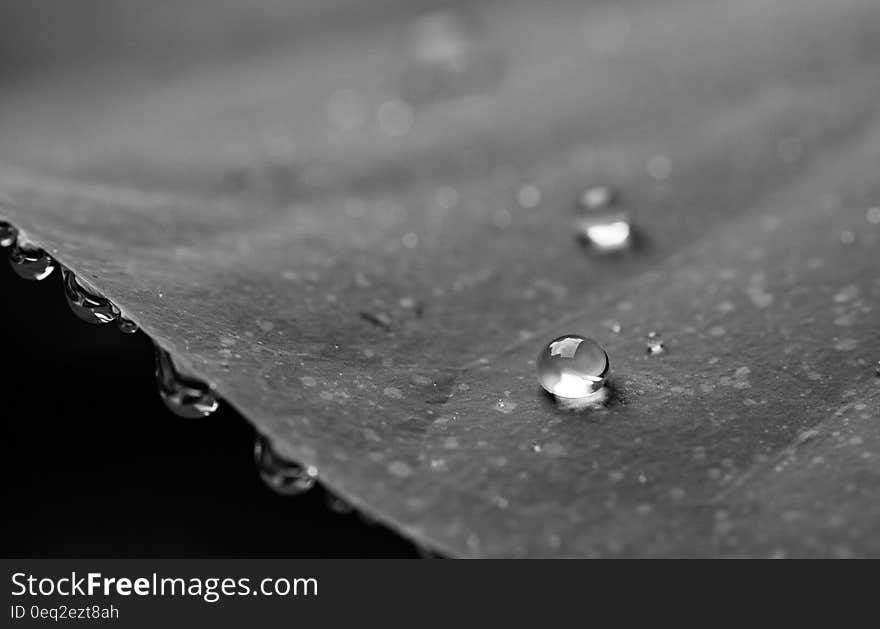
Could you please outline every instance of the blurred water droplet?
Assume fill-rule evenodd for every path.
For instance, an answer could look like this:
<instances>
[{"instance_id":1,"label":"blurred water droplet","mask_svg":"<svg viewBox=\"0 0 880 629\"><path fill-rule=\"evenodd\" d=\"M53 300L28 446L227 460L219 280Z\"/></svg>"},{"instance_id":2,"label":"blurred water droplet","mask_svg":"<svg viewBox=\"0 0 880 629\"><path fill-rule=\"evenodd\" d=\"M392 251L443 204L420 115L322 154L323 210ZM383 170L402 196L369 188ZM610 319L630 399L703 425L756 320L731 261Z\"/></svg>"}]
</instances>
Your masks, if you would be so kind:
<instances>
[{"instance_id":1,"label":"blurred water droplet","mask_svg":"<svg viewBox=\"0 0 880 629\"><path fill-rule=\"evenodd\" d=\"M25 279L37 281L43 280L51 274L55 267L56 263L46 251L34 245L22 242L18 242L12 249L10 255L10 263L16 274Z\"/></svg>"},{"instance_id":2,"label":"blurred water droplet","mask_svg":"<svg viewBox=\"0 0 880 629\"><path fill-rule=\"evenodd\" d=\"M648 355L657 355L665 352L665 347L662 338L654 331L650 331L647 336L646 348Z\"/></svg>"},{"instance_id":3,"label":"blurred water droplet","mask_svg":"<svg viewBox=\"0 0 880 629\"><path fill-rule=\"evenodd\" d=\"M539 188L534 185L526 185L519 189L516 196L518 204L522 207L528 209L535 209L541 202L542 194Z\"/></svg>"},{"instance_id":4,"label":"blurred water droplet","mask_svg":"<svg viewBox=\"0 0 880 629\"><path fill-rule=\"evenodd\" d=\"M565 335L552 340L540 353L537 360L537 367L539 383L549 393L559 398L579 399L594 395L602 389L610 366L607 354L601 346L593 340L577 335Z\"/></svg>"},{"instance_id":5,"label":"blurred water droplet","mask_svg":"<svg viewBox=\"0 0 880 629\"><path fill-rule=\"evenodd\" d=\"M120 312L116 306L84 281L77 278L73 272L66 268L61 268L65 296L72 311L82 320L94 324L109 323L119 318Z\"/></svg>"},{"instance_id":6,"label":"blurred water droplet","mask_svg":"<svg viewBox=\"0 0 880 629\"><path fill-rule=\"evenodd\" d=\"M458 98L491 90L498 83L503 65L499 56L493 53L484 34L482 25L476 15L470 11L458 9L433 11L422 15L414 21L409 29L406 44L407 65L401 79L401 92L406 100L419 105L436 101Z\"/></svg>"},{"instance_id":7,"label":"blurred water droplet","mask_svg":"<svg viewBox=\"0 0 880 629\"><path fill-rule=\"evenodd\" d=\"M603 185L588 187L581 195L580 199L580 203L583 209L589 211L595 211L604 209L614 204L617 198L617 194L615 190L609 186Z\"/></svg>"},{"instance_id":8,"label":"blurred water droplet","mask_svg":"<svg viewBox=\"0 0 880 629\"><path fill-rule=\"evenodd\" d=\"M415 118L414 113L410 105L404 101L399 99L392 99L384 103L378 108L376 116L379 126L383 133L389 136L394 137L402 136L409 132L413 125Z\"/></svg>"},{"instance_id":9,"label":"blurred water droplet","mask_svg":"<svg viewBox=\"0 0 880 629\"><path fill-rule=\"evenodd\" d=\"M365 99L361 93L352 89L344 89L333 93L328 101L326 108L326 114L331 124L341 131L353 131L365 126L367 115L367 107Z\"/></svg>"},{"instance_id":10,"label":"blurred water droplet","mask_svg":"<svg viewBox=\"0 0 880 629\"><path fill-rule=\"evenodd\" d=\"M117 322L118 329L122 332L126 334L132 334L138 331L139 329L138 325L129 319L124 317L120 317Z\"/></svg>"},{"instance_id":11,"label":"blurred water droplet","mask_svg":"<svg viewBox=\"0 0 880 629\"><path fill-rule=\"evenodd\" d=\"M287 496L294 496L304 493L313 487L318 477L317 469L313 466L304 466L292 461L282 458L272 447L270 442L265 436L257 435L254 445L254 459L261 478L268 487L277 493Z\"/></svg>"},{"instance_id":12,"label":"blurred water droplet","mask_svg":"<svg viewBox=\"0 0 880 629\"><path fill-rule=\"evenodd\" d=\"M0 247L6 248L15 244L18 236L18 230L8 222L0 221Z\"/></svg>"},{"instance_id":13,"label":"blurred water droplet","mask_svg":"<svg viewBox=\"0 0 880 629\"><path fill-rule=\"evenodd\" d=\"M880 207L870 207L866 212L866 219L869 223L874 224L880 224Z\"/></svg>"},{"instance_id":14,"label":"blurred water droplet","mask_svg":"<svg viewBox=\"0 0 880 629\"><path fill-rule=\"evenodd\" d=\"M342 515L347 515L352 513L354 509L348 502L332 494L328 493L326 499L326 503L328 508L335 513Z\"/></svg>"},{"instance_id":15,"label":"blurred water droplet","mask_svg":"<svg viewBox=\"0 0 880 629\"><path fill-rule=\"evenodd\" d=\"M840 235L840 242L845 245L850 245L855 243L856 237L855 233L850 230L843 230Z\"/></svg>"},{"instance_id":16,"label":"blurred water droplet","mask_svg":"<svg viewBox=\"0 0 880 629\"><path fill-rule=\"evenodd\" d=\"M219 405L211 387L207 384L193 377L184 375L178 372L169 353L156 345L155 349L156 363L156 374L160 397L170 410L178 416L184 418L198 418L208 416L217 409Z\"/></svg>"},{"instance_id":17,"label":"blurred water droplet","mask_svg":"<svg viewBox=\"0 0 880 629\"><path fill-rule=\"evenodd\" d=\"M648 160L646 167L649 176L658 181L664 181L670 177L672 170L672 164L670 159L664 155L655 155Z\"/></svg>"}]
</instances>

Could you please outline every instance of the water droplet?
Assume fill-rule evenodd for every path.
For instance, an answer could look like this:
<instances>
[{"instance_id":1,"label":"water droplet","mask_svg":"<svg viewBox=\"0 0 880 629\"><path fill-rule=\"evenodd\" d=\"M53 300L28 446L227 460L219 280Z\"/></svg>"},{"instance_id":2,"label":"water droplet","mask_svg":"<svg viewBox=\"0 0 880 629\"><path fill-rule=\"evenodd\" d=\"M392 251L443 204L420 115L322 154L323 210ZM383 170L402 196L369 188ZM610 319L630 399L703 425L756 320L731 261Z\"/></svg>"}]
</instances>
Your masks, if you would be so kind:
<instances>
[{"instance_id":1,"label":"water droplet","mask_svg":"<svg viewBox=\"0 0 880 629\"><path fill-rule=\"evenodd\" d=\"M196 418L208 416L218 408L219 404L210 386L196 378L182 374L177 370L169 353L156 345L155 349L157 381L161 398L168 408L179 417L188 418Z\"/></svg>"},{"instance_id":2,"label":"water droplet","mask_svg":"<svg viewBox=\"0 0 880 629\"><path fill-rule=\"evenodd\" d=\"M415 119L413 111L409 104L402 100L398 99L394 99L381 104L377 112L377 120L380 128L387 136L396 137L404 135L409 132L413 125Z\"/></svg>"},{"instance_id":3,"label":"water droplet","mask_svg":"<svg viewBox=\"0 0 880 629\"><path fill-rule=\"evenodd\" d=\"M843 230L840 235L840 242L845 245L850 245L856 242L856 236L854 232L850 230Z\"/></svg>"},{"instance_id":4,"label":"water droplet","mask_svg":"<svg viewBox=\"0 0 880 629\"><path fill-rule=\"evenodd\" d=\"M866 219L869 223L874 224L880 224L880 207L870 207L866 212ZM2 226L0 226L0 238L2 238ZM3 245L1 240L0 245L5 246L9 245Z\"/></svg>"},{"instance_id":5,"label":"water droplet","mask_svg":"<svg viewBox=\"0 0 880 629\"><path fill-rule=\"evenodd\" d=\"M549 393L559 398L579 399L594 395L602 389L610 366L607 354L601 346L591 339L576 335L563 335L550 342L539 355L537 361L539 383Z\"/></svg>"},{"instance_id":6,"label":"water droplet","mask_svg":"<svg viewBox=\"0 0 880 629\"><path fill-rule=\"evenodd\" d=\"M648 160L646 167L649 176L658 181L664 181L670 177L672 170L672 164L669 158L664 155L655 155Z\"/></svg>"},{"instance_id":7,"label":"water droplet","mask_svg":"<svg viewBox=\"0 0 880 629\"><path fill-rule=\"evenodd\" d=\"M139 329L138 325L129 319L124 317L120 316L117 321L117 325L119 330L126 334L132 334L138 331Z\"/></svg>"},{"instance_id":8,"label":"water droplet","mask_svg":"<svg viewBox=\"0 0 880 629\"><path fill-rule=\"evenodd\" d=\"M433 11L424 14L415 20L409 30L406 46L407 65L401 80L401 91L406 99L417 104L425 104L439 100L459 98L489 90L497 84L501 71L500 59L492 52L478 16L467 10L454 9Z\"/></svg>"},{"instance_id":9,"label":"water droplet","mask_svg":"<svg viewBox=\"0 0 880 629\"><path fill-rule=\"evenodd\" d=\"M539 188L534 185L526 185L519 189L516 196L518 204L525 209L535 209L540 203L542 198L542 194Z\"/></svg>"},{"instance_id":10,"label":"water droplet","mask_svg":"<svg viewBox=\"0 0 880 629\"><path fill-rule=\"evenodd\" d=\"M283 458L273 449L269 440L260 434L256 436L254 446L254 459L261 478L268 487L277 493L287 496L293 496L301 494L312 488L317 480L318 472L314 466L304 466L297 463Z\"/></svg>"},{"instance_id":11,"label":"water droplet","mask_svg":"<svg viewBox=\"0 0 880 629\"><path fill-rule=\"evenodd\" d=\"M94 324L109 323L119 318L120 312L116 306L83 280L77 278L73 272L63 266L61 270L63 281L64 291L69 305L73 312L82 320Z\"/></svg>"},{"instance_id":12,"label":"water droplet","mask_svg":"<svg viewBox=\"0 0 880 629\"><path fill-rule=\"evenodd\" d=\"M362 94L356 90L350 89L343 89L333 93L328 101L326 108L326 114L331 124L340 131L353 131L359 129L365 124L367 116L367 105Z\"/></svg>"},{"instance_id":13,"label":"water droplet","mask_svg":"<svg viewBox=\"0 0 880 629\"><path fill-rule=\"evenodd\" d=\"M336 513L342 515L346 515L350 514L354 511L354 507L351 504L335 495L328 493L326 499L327 508Z\"/></svg>"},{"instance_id":14,"label":"water droplet","mask_svg":"<svg viewBox=\"0 0 880 629\"><path fill-rule=\"evenodd\" d=\"M603 185L588 187L581 195L580 200L580 204L584 210L593 211L604 209L614 204L617 199L617 195L614 189L609 186Z\"/></svg>"},{"instance_id":15,"label":"water droplet","mask_svg":"<svg viewBox=\"0 0 880 629\"><path fill-rule=\"evenodd\" d=\"M19 276L25 279L39 281L44 279L50 275L55 267L56 263L46 251L34 245L22 242L18 242L12 249L10 256L10 262L13 269Z\"/></svg>"},{"instance_id":16,"label":"water droplet","mask_svg":"<svg viewBox=\"0 0 880 629\"><path fill-rule=\"evenodd\" d=\"M18 236L18 230L12 225L4 221L0 221L0 247L6 248L15 244Z\"/></svg>"},{"instance_id":17,"label":"water droplet","mask_svg":"<svg viewBox=\"0 0 880 629\"><path fill-rule=\"evenodd\" d=\"M654 331L650 331L647 336L647 353L650 355L657 355L665 352L665 347L662 338Z\"/></svg>"}]
</instances>

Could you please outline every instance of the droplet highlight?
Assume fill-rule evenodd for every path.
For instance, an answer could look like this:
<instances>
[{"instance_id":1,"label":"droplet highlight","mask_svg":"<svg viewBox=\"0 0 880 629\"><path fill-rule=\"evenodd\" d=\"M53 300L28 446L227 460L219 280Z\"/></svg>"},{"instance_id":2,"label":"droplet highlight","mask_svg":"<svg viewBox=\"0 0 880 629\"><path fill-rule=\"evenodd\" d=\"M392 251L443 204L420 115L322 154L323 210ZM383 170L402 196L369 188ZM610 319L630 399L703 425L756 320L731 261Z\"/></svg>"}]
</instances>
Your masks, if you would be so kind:
<instances>
[{"instance_id":1,"label":"droplet highlight","mask_svg":"<svg viewBox=\"0 0 880 629\"><path fill-rule=\"evenodd\" d=\"M254 449L254 459L261 478L268 487L277 493L287 496L293 496L301 494L311 489L317 480L318 472L314 466L304 466L297 463L283 458L273 449L269 440L265 436L259 435L255 438Z\"/></svg>"},{"instance_id":2,"label":"droplet highlight","mask_svg":"<svg viewBox=\"0 0 880 629\"><path fill-rule=\"evenodd\" d=\"M537 369L539 383L546 391L557 398L578 399L592 396L602 390L610 367L609 360L606 352L596 341L577 335L562 335L546 345L537 358Z\"/></svg>"},{"instance_id":3,"label":"droplet highlight","mask_svg":"<svg viewBox=\"0 0 880 629\"><path fill-rule=\"evenodd\" d=\"M27 243L19 242L12 249L10 256L10 263L16 274L25 279L39 281L49 277L57 264L46 251L34 245Z\"/></svg>"},{"instance_id":4,"label":"droplet highlight","mask_svg":"<svg viewBox=\"0 0 880 629\"><path fill-rule=\"evenodd\" d=\"M208 416L218 408L219 404L209 384L190 376L184 375L177 370L169 353L156 345L155 349L156 363L156 374L160 397L168 408L177 416L188 419Z\"/></svg>"},{"instance_id":5,"label":"droplet highlight","mask_svg":"<svg viewBox=\"0 0 880 629\"><path fill-rule=\"evenodd\" d=\"M120 317L120 311L116 306L85 281L77 278L73 272L66 268L61 269L65 295L71 310L83 321L93 324L103 324L112 322Z\"/></svg>"}]
</instances>

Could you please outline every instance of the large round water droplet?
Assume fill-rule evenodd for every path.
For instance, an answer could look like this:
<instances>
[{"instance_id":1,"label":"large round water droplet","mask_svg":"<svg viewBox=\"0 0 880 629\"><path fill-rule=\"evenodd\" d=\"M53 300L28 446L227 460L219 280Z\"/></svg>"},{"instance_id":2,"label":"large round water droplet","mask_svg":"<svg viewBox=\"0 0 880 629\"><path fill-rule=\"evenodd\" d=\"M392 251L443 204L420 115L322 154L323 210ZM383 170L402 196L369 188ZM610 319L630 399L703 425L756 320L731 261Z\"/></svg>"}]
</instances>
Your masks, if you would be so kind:
<instances>
[{"instance_id":1,"label":"large round water droplet","mask_svg":"<svg viewBox=\"0 0 880 629\"><path fill-rule=\"evenodd\" d=\"M538 357L537 366L539 382L545 390L556 397L572 399L582 398L593 395L602 389L610 366L607 354L601 346L593 340L577 335L564 335L553 340L545 347Z\"/></svg>"},{"instance_id":2,"label":"large round water droplet","mask_svg":"<svg viewBox=\"0 0 880 629\"><path fill-rule=\"evenodd\" d=\"M37 281L43 280L51 274L55 267L55 261L42 249L32 244L19 242L12 250L10 254L10 263L14 271L21 277L25 279Z\"/></svg>"},{"instance_id":3,"label":"large round water droplet","mask_svg":"<svg viewBox=\"0 0 880 629\"><path fill-rule=\"evenodd\" d=\"M4 221L0 221L0 247L6 248L15 244L18 234L18 229L9 223Z\"/></svg>"},{"instance_id":4,"label":"large round water droplet","mask_svg":"<svg viewBox=\"0 0 880 629\"><path fill-rule=\"evenodd\" d=\"M284 459L273 449L269 440L262 435L258 435L255 440L254 449L254 458L262 480L270 488L277 493L288 496L293 496L306 492L314 486L318 475L317 469L313 466L303 466L295 462Z\"/></svg>"},{"instance_id":5,"label":"large round water droplet","mask_svg":"<svg viewBox=\"0 0 880 629\"><path fill-rule=\"evenodd\" d=\"M73 272L63 267L61 270L65 295L72 310L79 318L89 323L96 324L109 323L119 318L121 312L115 305L84 281L77 278Z\"/></svg>"},{"instance_id":6,"label":"large round water droplet","mask_svg":"<svg viewBox=\"0 0 880 629\"><path fill-rule=\"evenodd\" d=\"M176 369L168 352L156 346L155 350L156 360L156 375L160 395L163 401L172 412L183 418L198 418L208 416L217 409L219 405L211 387L207 384L195 378L181 374Z\"/></svg>"}]
</instances>

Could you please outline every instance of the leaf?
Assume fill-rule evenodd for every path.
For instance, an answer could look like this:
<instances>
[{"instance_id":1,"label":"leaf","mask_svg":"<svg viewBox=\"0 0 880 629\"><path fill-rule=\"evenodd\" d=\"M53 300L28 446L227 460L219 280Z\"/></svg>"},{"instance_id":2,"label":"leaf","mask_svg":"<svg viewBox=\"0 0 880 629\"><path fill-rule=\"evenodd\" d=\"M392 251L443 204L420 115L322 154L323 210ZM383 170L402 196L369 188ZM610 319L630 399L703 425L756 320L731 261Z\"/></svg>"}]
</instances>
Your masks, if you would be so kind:
<instances>
[{"instance_id":1,"label":"leaf","mask_svg":"<svg viewBox=\"0 0 880 629\"><path fill-rule=\"evenodd\" d=\"M237 49L179 66L181 49L149 41L110 67L81 62L53 82L12 82L0 111L0 213L102 291L186 368L206 379L287 456L318 466L324 481L354 504L423 544L460 556L878 554L878 381L873 365L880 357L877 225L866 220L866 209L878 202L880 150L878 8L862 1L697 3L678 1L585 9L565 3L486 9L486 41L504 56L504 76L488 95L419 105L409 134L389 137L372 124L342 136L323 121L323 105L338 89L358 89L372 110L397 96L400 16L323 33L296 46L265 25L281 41L268 50ZM547 341L569 331L595 337L610 354L613 398L605 409L575 413L558 408L539 391L532 361ZM636 215L641 245L625 256L590 256L572 237L573 202L584 185L611 181ZM515 204L517 188L531 182L544 194L538 209ZM643 338L652 329L662 334L668 352L648 357ZM594 45L614 24L627 36L622 47ZM457 192L458 205L437 201L438 187Z\"/></svg>"}]
</instances>

